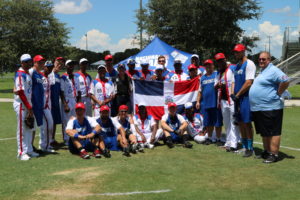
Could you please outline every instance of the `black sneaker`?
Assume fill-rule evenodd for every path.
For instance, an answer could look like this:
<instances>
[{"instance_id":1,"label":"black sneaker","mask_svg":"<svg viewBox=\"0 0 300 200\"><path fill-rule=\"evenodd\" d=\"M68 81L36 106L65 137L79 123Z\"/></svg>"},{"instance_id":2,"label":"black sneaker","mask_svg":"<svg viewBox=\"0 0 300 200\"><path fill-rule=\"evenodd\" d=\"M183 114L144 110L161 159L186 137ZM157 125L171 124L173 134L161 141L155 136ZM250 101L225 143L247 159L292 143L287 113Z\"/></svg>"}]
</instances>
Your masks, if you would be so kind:
<instances>
[{"instance_id":1,"label":"black sneaker","mask_svg":"<svg viewBox=\"0 0 300 200\"><path fill-rule=\"evenodd\" d=\"M209 145L213 143L211 139L205 139L207 140L203 143L206 145Z\"/></svg>"},{"instance_id":2,"label":"black sneaker","mask_svg":"<svg viewBox=\"0 0 300 200\"><path fill-rule=\"evenodd\" d=\"M278 161L278 156L279 155L269 154L267 158L262 162L268 164L270 163L273 163Z\"/></svg>"},{"instance_id":3,"label":"black sneaker","mask_svg":"<svg viewBox=\"0 0 300 200\"><path fill-rule=\"evenodd\" d=\"M237 151L237 148L230 147L226 147L226 152L233 152Z\"/></svg>"},{"instance_id":4,"label":"black sneaker","mask_svg":"<svg viewBox=\"0 0 300 200\"><path fill-rule=\"evenodd\" d=\"M217 140L215 144L217 145L215 146L224 146L224 142L220 141L222 140Z\"/></svg>"},{"instance_id":5,"label":"black sneaker","mask_svg":"<svg viewBox=\"0 0 300 200\"><path fill-rule=\"evenodd\" d=\"M243 157L247 158L245 157L251 157L253 154L253 150L251 150L247 149L244 153Z\"/></svg>"},{"instance_id":6,"label":"black sneaker","mask_svg":"<svg viewBox=\"0 0 300 200\"><path fill-rule=\"evenodd\" d=\"M174 147L174 143L170 140L166 140L166 143L169 148L173 148Z\"/></svg>"},{"instance_id":7,"label":"black sneaker","mask_svg":"<svg viewBox=\"0 0 300 200\"><path fill-rule=\"evenodd\" d=\"M269 154L265 149L261 154L256 156L255 158L258 159L267 159L269 155Z\"/></svg>"},{"instance_id":8,"label":"black sneaker","mask_svg":"<svg viewBox=\"0 0 300 200\"><path fill-rule=\"evenodd\" d=\"M105 148L106 149L102 150L102 152L104 156L104 157L109 158L111 157L110 150Z\"/></svg>"},{"instance_id":9,"label":"black sneaker","mask_svg":"<svg viewBox=\"0 0 300 200\"><path fill-rule=\"evenodd\" d=\"M193 147L193 143L192 145L189 141L185 141L187 142L184 142L183 147L188 148L192 148Z\"/></svg>"},{"instance_id":10,"label":"black sneaker","mask_svg":"<svg viewBox=\"0 0 300 200\"><path fill-rule=\"evenodd\" d=\"M125 147L124 149L123 147L123 155L129 157L130 157L130 152L129 147Z\"/></svg>"}]
</instances>

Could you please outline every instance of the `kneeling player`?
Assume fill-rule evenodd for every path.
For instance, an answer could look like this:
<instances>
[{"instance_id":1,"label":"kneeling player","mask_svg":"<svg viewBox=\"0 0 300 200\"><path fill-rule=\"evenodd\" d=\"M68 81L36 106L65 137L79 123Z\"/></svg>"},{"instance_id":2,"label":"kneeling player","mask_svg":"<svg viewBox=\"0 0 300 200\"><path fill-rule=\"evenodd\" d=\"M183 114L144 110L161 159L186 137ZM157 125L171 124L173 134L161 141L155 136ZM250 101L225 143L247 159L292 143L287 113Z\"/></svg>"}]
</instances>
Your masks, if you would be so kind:
<instances>
[{"instance_id":1,"label":"kneeling player","mask_svg":"<svg viewBox=\"0 0 300 200\"><path fill-rule=\"evenodd\" d=\"M133 132L135 132L134 129L135 131L134 123L132 117L127 114L128 110L128 106L126 105L121 105L119 108L118 116L114 117L114 120L116 120L121 124L125 131L125 135L128 142L129 139L130 144L129 146L130 150L132 153L136 153L137 150L141 150L142 152L142 148L140 148L140 145L138 145L136 136L135 136Z\"/></svg>"},{"instance_id":2,"label":"kneeling player","mask_svg":"<svg viewBox=\"0 0 300 200\"><path fill-rule=\"evenodd\" d=\"M205 131L202 130L204 129L203 122L203 117L198 113L194 113L193 104L190 102L185 104L185 118L188 124L187 129L188 134L194 139L194 141L200 144L205 142L207 137Z\"/></svg>"},{"instance_id":3,"label":"kneeling player","mask_svg":"<svg viewBox=\"0 0 300 200\"><path fill-rule=\"evenodd\" d=\"M152 116L147 114L147 112L146 107L144 103L140 103L138 107L138 115L134 115L134 122L138 143L143 147L150 148L150 149L154 148L154 143L155 143L162 137L162 133L161 131L157 131L157 126L156 122Z\"/></svg>"},{"instance_id":4,"label":"kneeling player","mask_svg":"<svg viewBox=\"0 0 300 200\"><path fill-rule=\"evenodd\" d=\"M124 128L122 126L117 120L113 120L109 117L109 113L110 111L108 106L103 104L100 108L100 117L96 119L97 123L101 126L101 132L100 134L103 139L105 147L106 148L113 151L119 151L121 146L124 152L124 156L129 156L129 150L128 143L126 139ZM117 134L119 130L120 134ZM110 154L109 152L109 156L110 158Z\"/></svg>"},{"instance_id":5,"label":"kneeling player","mask_svg":"<svg viewBox=\"0 0 300 200\"><path fill-rule=\"evenodd\" d=\"M100 132L101 128L96 121L96 120L90 117L85 117L85 105L82 103L77 103L75 107L76 118L72 118L68 121L66 129L66 133L69 137L69 149L71 153L75 154L79 154L81 158L86 159L90 158L88 151L93 152L93 156L97 158L101 158L100 151L100 146L104 147L103 141L99 140L98 133Z\"/></svg>"},{"instance_id":6,"label":"kneeling player","mask_svg":"<svg viewBox=\"0 0 300 200\"><path fill-rule=\"evenodd\" d=\"M165 141L169 148L173 148L174 146L174 142L177 143L182 142L184 147L188 148L192 148L193 145L188 141L189 137L189 136L186 131L187 127L187 123L184 119L182 115L176 113L176 104L172 102L168 104L168 109L169 113L167 113L162 117L161 124L164 133L165 139Z\"/></svg>"}]
</instances>

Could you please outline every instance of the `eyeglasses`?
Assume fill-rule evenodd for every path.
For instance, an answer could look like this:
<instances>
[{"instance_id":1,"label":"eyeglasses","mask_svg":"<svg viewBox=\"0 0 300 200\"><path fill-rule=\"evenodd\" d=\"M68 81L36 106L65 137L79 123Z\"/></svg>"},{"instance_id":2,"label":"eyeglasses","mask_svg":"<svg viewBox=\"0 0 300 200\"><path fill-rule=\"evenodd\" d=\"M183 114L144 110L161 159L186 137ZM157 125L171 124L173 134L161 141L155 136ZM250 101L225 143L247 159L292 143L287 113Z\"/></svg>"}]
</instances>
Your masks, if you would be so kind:
<instances>
[{"instance_id":1,"label":"eyeglasses","mask_svg":"<svg viewBox=\"0 0 300 200\"><path fill-rule=\"evenodd\" d=\"M264 58L260 58L257 60L262 61L266 61L268 59Z\"/></svg>"},{"instance_id":2,"label":"eyeglasses","mask_svg":"<svg viewBox=\"0 0 300 200\"><path fill-rule=\"evenodd\" d=\"M158 60L159 63L165 62L165 60Z\"/></svg>"}]
</instances>

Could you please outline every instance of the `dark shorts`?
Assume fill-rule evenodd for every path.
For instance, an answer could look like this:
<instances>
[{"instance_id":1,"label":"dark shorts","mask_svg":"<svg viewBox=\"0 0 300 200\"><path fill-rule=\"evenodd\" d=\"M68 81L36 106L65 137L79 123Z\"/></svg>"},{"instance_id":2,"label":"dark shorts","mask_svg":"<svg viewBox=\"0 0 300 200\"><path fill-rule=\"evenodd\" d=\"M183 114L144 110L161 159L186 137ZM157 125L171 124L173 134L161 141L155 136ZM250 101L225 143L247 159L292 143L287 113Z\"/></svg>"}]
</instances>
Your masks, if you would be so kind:
<instances>
[{"instance_id":1,"label":"dark shorts","mask_svg":"<svg viewBox=\"0 0 300 200\"><path fill-rule=\"evenodd\" d=\"M277 136L281 135L282 127L283 113L283 109L279 109L281 110L262 111L258 111L252 112L252 116L254 123L256 131L256 133L261 135L262 137L266 137Z\"/></svg>"},{"instance_id":2,"label":"dark shorts","mask_svg":"<svg viewBox=\"0 0 300 200\"><path fill-rule=\"evenodd\" d=\"M204 110L204 126L207 127L211 126L220 127L223 125L222 120L223 122L222 112L221 114L221 109L215 108L209 108Z\"/></svg>"},{"instance_id":3,"label":"dark shorts","mask_svg":"<svg viewBox=\"0 0 300 200\"><path fill-rule=\"evenodd\" d=\"M95 145L89 140L81 140L80 142L82 146L82 149L83 147L86 151L90 152L93 152L95 149ZM74 145L71 138L69 140L69 145L68 143L69 149L69 151L73 154L79 154L79 151Z\"/></svg>"},{"instance_id":4,"label":"dark shorts","mask_svg":"<svg viewBox=\"0 0 300 200\"><path fill-rule=\"evenodd\" d=\"M61 124L61 112L59 104L58 106L52 106L51 111L53 119L53 123L56 124Z\"/></svg>"},{"instance_id":5,"label":"dark shorts","mask_svg":"<svg viewBox=\"0 0 300 200\"><path fill-rule=\"evenodd\" d=\"M103 137L105 145L105 147L112 151L119 151L120 149L120 147L117 139L117 135L115 136L107 136Z\"/></svg>"}]
</instances>

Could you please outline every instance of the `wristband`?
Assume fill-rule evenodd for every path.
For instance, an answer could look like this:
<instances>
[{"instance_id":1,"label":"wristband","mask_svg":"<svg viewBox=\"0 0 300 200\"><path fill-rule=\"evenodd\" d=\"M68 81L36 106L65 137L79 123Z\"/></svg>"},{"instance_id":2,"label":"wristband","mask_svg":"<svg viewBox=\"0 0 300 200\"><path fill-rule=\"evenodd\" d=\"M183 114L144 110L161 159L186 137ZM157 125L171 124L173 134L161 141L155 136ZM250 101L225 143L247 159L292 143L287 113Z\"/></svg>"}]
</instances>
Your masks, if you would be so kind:
<instances>
[{"instance_id":1,"label":"wristband","mask_svg":"<svg viewBox=\"0 0 300 200\"><path fill-rule=\"evenodd\" d=\"M96 130L94 130L91 132L95 134L93 135L97 135L98 134Z\"/></svg>"},{"instance_id":2,"label":"wristband","mask_svg":"<svg viewBox=\"0 0 300 200\"><path fill-rule=\"evenodd\" d=\"M77 132L74 136L74 139L78 139L79 135Z\"/></svg>"}]
</instances>

